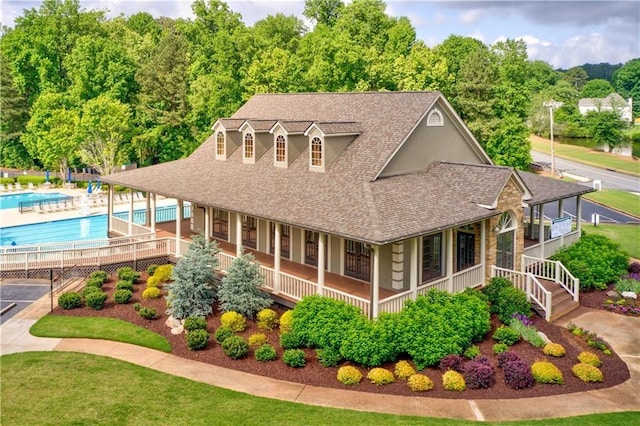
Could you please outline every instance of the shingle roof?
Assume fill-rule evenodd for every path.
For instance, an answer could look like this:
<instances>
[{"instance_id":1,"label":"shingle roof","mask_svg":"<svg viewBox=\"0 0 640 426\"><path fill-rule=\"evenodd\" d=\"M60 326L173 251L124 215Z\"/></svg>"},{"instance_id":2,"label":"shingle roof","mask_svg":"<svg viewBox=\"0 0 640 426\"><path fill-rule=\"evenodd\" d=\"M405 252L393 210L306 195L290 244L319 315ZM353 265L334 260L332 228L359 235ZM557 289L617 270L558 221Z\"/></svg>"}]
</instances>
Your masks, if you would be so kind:
<instances>
[{"instance_id":1,"label":"shingle roof","mask_svg":"<svg viewBox=\"0 0 640 426\"><path fill-rule=\"evenodd\" d=\"M313 122L308 120L306 121L278 121L277 125L278 124L282 126L287 133L292 134L301 134L308 129Z\"/></svg>"},{"instance_id":2,"label":"shingle roof","mask_svg":"<svg viewBox=\"0 0 640 426\"><path fill-rule=\"evenodd\" d=\"M336 135L358 135L362 133L362 128L360 123L352 122L314 122L311 127L315 126L325 135L329 136Z\"/></svg>"},{"instance_id":3,"label":"shingle roof","mask_svg":"<svg viewBox=\"0 0 640 426\"><path fill-rule=\"evenodd\" d=\"M534 196L526 202L530 205L535 205L583 194L595 191L594 189L588 186L559 180L523 171L517 171L527 186L531 191Z\"/></svg>"},{"instance_id":4,"label":"shingle roof","mask_svg":"<svg viewBox=\"0 0 640 426\"><path fill-rule=\"evenodd\" d=\"M274 126L277 121L277 120L272 119L268 120L249 119L245 121L257 132L267 132Z\"/></svg>"},{"instance_id":5,"label":"shingle roof","mask_svg":"<svg viewBox=\"0 0 640 426\"><path fill-rule=\"evenodd\" d=\"M235 119L223 118L218 120L224 127L227 130L238 130L239 128L245 121L244 119Z\"/></svg>"},{"instance_id":6,"label":"shingle roof","mask_svg":"<svg viewBox=\"0 0 640 426\"><path fill-rule=\"evenodd\" d=\"M584 98L580 99L578 103L579 107L600 107L598 106L610 107L616 104L626 106L626 101L617 93L612 93L604 98Z\"/></svg>"}]
</instances>

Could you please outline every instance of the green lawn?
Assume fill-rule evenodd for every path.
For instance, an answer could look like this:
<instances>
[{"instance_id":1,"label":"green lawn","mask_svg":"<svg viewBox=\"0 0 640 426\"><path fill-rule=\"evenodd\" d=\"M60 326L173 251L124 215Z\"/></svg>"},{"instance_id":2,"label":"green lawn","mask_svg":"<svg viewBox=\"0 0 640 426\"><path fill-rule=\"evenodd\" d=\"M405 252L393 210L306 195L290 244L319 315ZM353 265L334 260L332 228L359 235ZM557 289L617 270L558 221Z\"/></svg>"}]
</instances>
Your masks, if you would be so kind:
<instances>
[{"instance_id":1,"label":"green lawn","mask_svg":"<svg viewBox=\"0 0 640 426\"><path fill-rule=\"evenodd\" d=\"M569 159L574 161L593 166L602 168L613 169L619 172L640 177L640 161L618 155L595 151L584 147L554 143L555 156ZM550 154L551 149L549 140L532 135L530 138L533 150Z\"/></svg>"},{"instance_id":2,"label":"green lawn","mask_svg":"<svg viewBox=\"0 0 640 426\"><path fill-rule=\"evenodd\" d=\"M640 196L632 193L620 190L606 190L585 194L584 198L589 199L637 217L640 217Z\"/></svg>"},{"instance_id":3,"label":"green lawn","mask_svg":"<svg viewBox=\"0 0 640 426\"><path fill-rule=\"evenodd\" d=\"M104 424L113 425L211 425L246 425L267 424L290 425L331 425L354 424L381 425L471 425L475 422L389 415L319 407L274 400L231 391L177 377L114 359L87 354L59 352L30 352L0 356L0 373L2 377L0 424L12 425ZM640 423L640 412L625 412L546 420L482 424L545 425L612 425Z\"/></svg>"},{"instance_id":4,"label":"green lawn","mask_svg":"<svg viewBox=\"0 0 640 426\"><path fill-rule=\"evenodd\" d=\"M582 230L588 234L596 234L603 235L618 243L627 254L637 259L640 259L640 225L626 224L601 224L595 227L592 225L583 225Z\"/></svg>"},{"instance_id":5,"label":"green lawn","mask_svg":"<svg viewBox=\"0 0 640 426\"><path fill-rule=\"evenodd\" d=\"M155 333L127 322L112 318L90 317L71 317L55 315L46 315L36 322L30 329L31 334L40 337L54 337L87 338L102 339L134 344L166 352L171 352L171 347L166 338Z\"/></svg>"}]
</instances>

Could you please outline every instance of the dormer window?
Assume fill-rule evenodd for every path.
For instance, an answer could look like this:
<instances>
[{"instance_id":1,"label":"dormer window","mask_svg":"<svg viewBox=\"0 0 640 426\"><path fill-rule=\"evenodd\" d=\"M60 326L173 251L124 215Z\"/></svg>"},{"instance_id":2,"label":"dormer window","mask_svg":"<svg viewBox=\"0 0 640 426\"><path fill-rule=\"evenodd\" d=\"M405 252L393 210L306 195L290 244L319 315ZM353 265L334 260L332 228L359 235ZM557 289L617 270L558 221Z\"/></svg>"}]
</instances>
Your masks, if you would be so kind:
<instances>
[{"instance_id":1,"label":"dormer window","mask_svg":"<svg viewBox=\"0 0 640 426\"><path fill-rule=\"evenodd\" d=\"M244 139L243 156L244 160L249 160L253 161L255 153L254 138L253 134L249 133L248 133L244 135Z\"/></svg>"},{"instance_id":2,"label":"dormer window","mask_svg":"<svg viewBox=\"0 0 640 426\"><path fill-rule=\"evenodd\" d=\"M287 153L286 138L282 135L277 135L275 143L275 163L283 164L287 164Z\"/></svg>"},{"instance_id":3,"label":"dormer window","mask_svg":"<svg viewBox=\"0 0 640 426\"><path fill-rule=\"evenodd\" d=\"M311 167L316 167L320 168L324 167L323 154L323 144L322 140L318 137L313 137L311 141L310 154L310 163Z\"/></svg>"},{"instance_id":4,"label":"dormer window","mask_svg":"<svg viewBox=\"0 0 640 426\"><path fill-rule=\"evenodd\" d=\"M224 159L226 157L225 154L225 136L224 132L220 131L219 131L216 136L216 157Z\"/></svg>"},{"instance_id":5,"label":"dormer window","mask_svg":"<svg viewBox=\"0 0 640 426\"><path fill-rule=\"evenodd\" d=\"M429 114L427 120L427 126L430 127L439 127L444 126L444 122L442 113L437 109L433 109Z\"/></svg>"}]
</instances>

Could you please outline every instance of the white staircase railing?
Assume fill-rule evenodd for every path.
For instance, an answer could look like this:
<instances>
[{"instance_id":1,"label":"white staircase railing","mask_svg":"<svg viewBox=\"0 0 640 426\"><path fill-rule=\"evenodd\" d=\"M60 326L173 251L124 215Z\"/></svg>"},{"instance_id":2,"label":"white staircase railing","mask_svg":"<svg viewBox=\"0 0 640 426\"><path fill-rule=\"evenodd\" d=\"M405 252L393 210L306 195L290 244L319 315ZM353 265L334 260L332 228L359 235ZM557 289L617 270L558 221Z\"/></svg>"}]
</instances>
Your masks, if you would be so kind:
<instances>
[{"instance_id":1,"label":"white staircase railing","mask_svg":"<svg viewBox=\"0 0 640 426\"><path fill-rule=\"evenodd\" d=\"M574 277L561 262L552 260L539 258L523 255L522 258L522 271L531 273L536 277L552 281L558 284L562 287L572 296L573 300L577 302L579 299L579 279Z\"/></svg>"},{"instance_id":2,"label":"white staircase railing","mask_svg":"<svg viewBox=\"0 0 640 426\"><path fill-rule=\"evenodd\" d=\"M525 292L528 298L539 306L544 312L545 321L549 321L551 317L552 301L552 293L544 288L544 287L536 277L531 273L527 272L523 272L497 267L493 265L491 267L491 277L498 277L505 278L512 282L515 287Z\"/></svg>"}]
</instances>

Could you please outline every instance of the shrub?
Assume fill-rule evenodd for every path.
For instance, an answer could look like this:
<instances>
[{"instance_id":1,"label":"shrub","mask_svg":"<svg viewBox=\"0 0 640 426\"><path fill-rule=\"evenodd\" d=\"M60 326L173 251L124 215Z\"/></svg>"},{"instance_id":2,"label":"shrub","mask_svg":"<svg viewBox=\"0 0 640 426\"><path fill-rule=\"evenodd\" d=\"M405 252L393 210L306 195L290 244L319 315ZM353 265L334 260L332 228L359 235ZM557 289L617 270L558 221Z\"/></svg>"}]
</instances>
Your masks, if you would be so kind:
<instances>
[{"instance_id":1,"label":"shrub","mask_svg":"<svg viewBox=\"0 0 640 426\"><path fill-rule=\"evenodd\" d=\"M474 345L472 345L465 350L463 354L466 358L471 359L472 359L480 355L480 350L478 346Z\"/></svg>"},{"instance_id":2,"label":"shrub","mask_svg":"<svg viewBox=\"0 0 640 426\"><path fill-rule=\"evenodd\" d=\"M207 326L207 322L206 318L202 317L187 317L184 321L184 329L189 332L194 330L201 329L206 330Z\"/></svg>"},{"instance_id":3,"label":"shrub","mask_svg":"<svg viewBox=\"0 0 640 426\"><path fill-rule=\"evenodd\" d=\"M161 283L167 282L167 281L171 280L173 272L173 266L170 264L166 264L164 265L158 266L152 275L156 279Z\"/></svg>"},{"instance_id":4,"label":"shrub","mask_svg":"<svg viewBox=\"0 0 640 426\"><path fill-rule=\"evenodd\" d=\"M488 388L495 384L495 371L492 365L482 356L483 360L472 360L465 363L462 369L462 372L465 382L468 387L473 389Z\"/></svg>"},{"instance_id":5,"label":"shrub","mask_svg":"<svg viewBox=\"0 0 640 426\"><path fill-rule=\"evenodd\" d=\"M434 389L434 384L432 380L428 376L421 374L412 374L408 379L407 383L410 389L415 392L423 392Z\"/></svg>"},{"instance_id":6,"label":"shrub","mask_svg":"<svg viewBox=\"0 0 640 426\"><path fill-rule=\"evenodd\" d=\"M133 283L131 281L121 280L116 283L116 290L128 290L133 291L134 287Z\"/></svg>"},{"instance_id":7,"label":"shrub","mask_svg":"<svg viewBox=\"0 0 640 426\"><path fill-rule=\"evenodd\" d=\"M504 344L508 346L514 345L519 342L521 337L519 333L514 329L509 327L501 326L496 329L492 337L496 341Z\"/></svg>"},{"instance_id":8,"label":"shrub","mask_svg":"<svg viewBox=\"0 0 640 426\"><path fill-rule=\"evenodd\" d=\"M248 342L250 346L261 346L267 342L267 337L265 334L261 333L257 333L250 335L248 339Z\"/></svg>"},{"instance_id":9,"label":"shrub","mask_svg":"<svg viewBox=\"0 0 640 426\"><path fill-rule=\"evenodd\" d=\"M233 311L237 312L248 318L252 318L260 311L271 305L272 301L268 295L260 289L265 283L263 275L260 273L259 266L256 262L252 254L243 254L242 256L235 258L229 267L218 288L219 309L224 312Z\"/></svg>"},{"instance_id":10,"label":"shrub","mask_svg":"<svg viewBox=\"0 0 640 426\"><path fill-rule=\"evenodd\" d=\"M87 306L95 310L99 310L102 309L107 299L107 294L100 291L89 292L89 293L85 295L85 302Z\"/></svg>"},{"instance_id":11,"label":"shrub","mask_svg":"<svg viewBox=\"0 0 640 426\"><path fill-rule=\"evenodd\" d=\"M598 367L602 364L600 359L599 358L595 353L586 351L580 353L577 358L580 363L583 363L592 365L596 367Z\"/></svg>"},{"instance_id":12,"label":"shrub","mask_svg":"<svg viewBox=\"0 0 640 426\"><path fill-rule=\"evenodd\" d=\"M416 372L409 362L405 361L400 361L395 364L394 373L398 378L402 379L406 379L411 376L416 374Z\"/></svg>"},{"instance_id":13,"label":"shrub","mask_svg":"<svg viewBox=\"0 0 640 426\"><path fill-rule=\"evenodd\" d=\"M520 359L504 362L501 367L504 375L505 384L513 389L522 389L531 387L536 383L530 369L525 362Z\"/></svg>"},{"instance_id":14,"label":"shrub","mask_svg":"<svg viewBox=\"0 0 640 426\"><path fill-rule=\"evenodd\" d=\"M535 361L531 367L531 372L534 379L537 383L563 384L563 377L561 372L555 365L550 362L544 361Z\"/></svg>"},{"instance_id":15,"label":"shrub","mask_svg":"<svg viewBox=\"0 0 640 426\"><path fill-rule=\"evenodd\" d=\"M143 306L139 303L135 303L133 306L134 310L137 312L139 312L142 307Z\"/></svg>"},{"instance_id":16,"label":"shrub","mask_svg":"<svg viewBox=\"0 0 640 426\"><path fill-rule=\"evenodd\" d=\"M442 380L443 386L445 390L458 391L462 391L466 389L466 384L463 376L459 372L452 370L447 370L442 376Z\"/></svg>"},{"instance_id":17,"label":"shrub","mask_svg":"<svg viewBox=\"0 0 640 426\"><path fill-rule=\"evenodd\" d=\"M292 329L293 317L293 310L288 310L283 313L280 318L279 325L280 331L281 333L290 332Z\"/></svg>"},{"instance_id":18,"label":"shrub","mask_svg":"<svg viewBox=\"0 0 640 426\"><path fill-rule=\"evenodd\" d=\"M140 274L132 269L131 267L122 267L118 269L117 270L117 275L119 279L120 280L127 281L131 281L132 283L136 283L140 276Z\"/></svg>"},{"instance_id":19,"label":"shrub","mask_svg":"<svg viewBox=\"0 0 640 426\"><path fill-rule=\"evenodd\" d=\"M146 284L146 288L155 287L160 287L161 285L161 283L157 277L153 276L152 276L148 278Z\"/></svg>"},{"instance_id":20,"label":"shrub","mask_svg":"<svg viewBox=\"0 0 640 426\"><path fill-rule=\"evenodd\" d=\"M285 364L291 367L298 368L305 366L305 352L301 349L288 349L284 351L282 359Z\"/></svg>"},{"instance_id":21,"label":"shrub","mask_svg":"<svg viewBox=\"0 0 640 426\"><path fill-rule=\"evenodd\" d=\"M223 313L220 319L222 326L231 328L235 332L242 332L246 327L246 319L242 315L237 312L233 311L230 311Z\"/></svg>"},{"instance_id":22,"label":"shrub","mask_svg":"<svg viewBox=\"0 0 640 426\"><path fill-rule=\"evenodd\" d=\"M372 321L360 314L360 317L349 322L344 331L341 345L339 351L344 358L365 366L372 367L378 366L385 362L394 360L397 354L394 350L394 346L390 344L393 338L391 334L391 328L386 326L386 320L387 316L382 316L376 320Z\"/></svg>"},{"instance_id":23,"label":"shrub","mask_svg":"<svg viewBox=\"0 0 640 426\"><path fill-rule=\"evenodd\" d=\"M161 290L155 287L150 287L145 289L142 293L142 294L143 299L156 299L160 297L161 297Z\"/></svg>"},{"instance_id":24,"label":"shrub","mask_svg":"<svg viewBox=\"0 0 640 426\"><path fill-rule=\"evenodd\" d=\"M120 304L124 304L128 303L131 298L132 298L133 294L130 290L122 289L120 290L116 290L113 295L113 299L115 303Z\"/></svg>"},{"instance_id":25,"label":"shrub","mask_svg":"<svg viewBox=\"0 0 640 426\"><path fill-rule=\"evenodd\" d=\"M279 342L280 346L284 349L294 349L299 348L303 346L300 336L296 333L292 331L292 332L281 333L279 338ZM332 348L336 351L338 349Z\"/></svg>"},{"instance_id":26,"label":"shrub","mask_svg":"<svg viewBox=\"0 0 640 426\"><path fill-rule=\"evenodd\" d=\"M572 366L572 371L574 375L584 382L603 382L603 375L600 369L593 365L584 363L580 363Z\"/></svg>"},{"instance_id":27,"label":"shrub","mask_svg":"<svg viewBox=\"0 0 640 426\"><path fill-rule=\"evenodd\" d=\"M271 330L275 328L278 322L278 315L274 310L270 309L262 309L256 316L258 328L262 330Z\"/></svg>"},{"instance_id":28,"label":"shrub","mask_svg":"<svg viewBox=\"0 0 640 426\"><path fill-rule=\"evenodd\" d=\"M276 351L272 345L265 343L255 350L254 355L256 360L262 362L271 361L275 360L277 356Z\"/></svg>"},{"instance_id":29,"label":"shrub","mask_svg":"<svg viewBox=\"0 0 640 426\"><path fill-rule=\"evenodd\" d=\"M510 351L509 351L498 354L498 366L502 368L505 363L510 362L517 361L521 361L521 359L519 355L514 352Z\"/></svg>"},{"instance_id":30,"label":"shrub","mask_svg":"<svg viewBox=\"0 0 640 426\"><path fill-rule=\"evenodd\" d=\"M187 340L187 345L189 349L193 351L203 349L207 347L209 337L209 333L204 329L194 329L187 332L186 336Z\"/></svg>"},{"instance_id":31,"label":"shrub","mask_svg":"<svg viewBox=\"0 0 640 426\"><path fill-rule=\"evenodd\" d=\"M224 340L222 343L222 348L226 355L233 359L239 359L245 356L249 349L249 344L241 337L236 335L232 335Z\"/></svg>"},{"instance_id":32,"label":"shrub","mask_svg":"<svg viewBox=\"0 0 640 426\"><path fill-rule=\"evenodd\" d=\"M95 278L91 278L87 279L85 283L85 287L95 287L101 289L104 282L101 277L97 277Z\"/></svg>"},{"instance_id":33,"label":"shrub","mask_svg":"<svg viewBox=\"0 0 640 426\"><path fill-rule=\"evenodd\" d=\"M509 348L506 344L502 343L497 343L493 345L492 350L493 348L493 353L497 355L498 354L503 353L509 350Z\"/></svg>"},{"instance_id":34,"label":"shrub","mask_svg":"<svg viewBox=\"0 0 640 426\"><path fill-rule=\"evenodd\" d=\"M491 306L491 312L496 313L495 309L499 298L499 292L504 288L512 288L513 286L512 282L505 278L499 277L493 277L490 281L486 286L481 289L482 293L487 296L487 298Z\"/></svg>"},{"instance_id":35,"label":"shrub","mask_svg":"<svg viewBox=\"0 0 640 426\"><path fill-rule=\"evenodd\" d=\"M380 385L389 384L395 382L394 376L392 372L386 369L382 368L374 368L367 373L367 377L373 384Z\"/></svg>"},{"instance_id":36,"label":"shrub","mask_svg":"<svg viewBox=\"0 0 640 426\"><path fill-rule=\"evenodd\" d=\"M513 315L517 313L527 315L531 312L531 304L527 298L526 293L523 291L514 287L504 287L498 293L498 299L495 304L495 311L500 321L504 323L509 323L511 320Z\"/></svg>"},{"instance_id":37,"label":"shrub","mask_svg":"<svg viewBox=\"0 0 640 426\"><path fill-rule=\"evenodd\" d=\"M361 372L357 368L353 366L343 366L338 369L337 376L337 380L341 383L345 385L351 385L358 384L362 380L363 376Z\"/></svg>"},{"instance_id":38,"label":"shrub","mask_svg":"<svg viewBox=\"0 0 640 426\"><path fill-rule=\"evenodd\" d=\"M228 338L234 335L234 333L232 329L228 327L224 326L221 326L215 331L214 336L215 340L219 343L221 344Z\"/></svg>"},{"instance_id":39,"label":"shrub","mask_svg":"<svg viewBox=\"0 0 640 426\"><path fill-rule=\"evenodd\" d=\"M97 293L102 294L103 292L99 287L91 286L85 286L82 291L82 296L85 300L86 302L87 295L91 293Z\"/></svg>"},{"instance_id":40,"label":"shrub","mask_svg":"<svg viewBox=\"0 0 640 426\"><path fill-rule=\"evenodd\" d=\"M626 279L622 279L615 284L616 291L620 293L628 291L629 292L633 292L640 295L640 281L632 278L628 278Z\"/></svg>"},{"instance_id":41,"label":"shrub","mask_svg":"<svg viewBox=\"0 0 640 426\"><path fill-rule=\"evenodd\" d=\"M545 342L539 334L537 330L534 326L526 326L522 324L518 319L513 318L510 323L510 327L517 331L523 339L531 344L536 347L543 347L545 344Z\"/></svg>"},{"instance_id":42,"label":"shrub","mask_svg":"<svg viewBox=\"0 0 640 426\"><path fill-rule=\"evenodd\" d=\"M439 367L443 370L448 370L461 371L463 365L465 361L461 356L455 354L451 354L446 356L440 360Z\"/></svg>"},{"instance_id":43,"label":"shrub","mask_svg":"<svg viewBox=\"0 0 640 426\"><path fill-rule=\"evenodd\" d=\"M94 272L90 275L90 279L94 279L99 280L103 283L107 282L109 278L107 272L102 270L99 270Z\"/></svg>"},{"instance_id":44,"label":"shrub","mask_svg":"<svg viewBox=\"0 0 640 426\"><path fill-rule=\"evenodd\" d=\"M67 310L73 309L81 306L82 300L80 294L76 292L65 292L60 295L58 299L58 305L64 309Z\"/></svg>"},{"instance_id":45,"label":"shrub","mask_svg":"<svg viewBox=\"0 0 640 426\"><path fill-rule=\"evenodd\" d=\"M640 262L636 262L638 261L634 262L633 262L628 266L627 271L628 273L633 274L640 273Z\"/></svg>"},{"instance_id":46,"label":"shrub","mask_svg":"<svg viewBox=\"0 0 640 426\"><path fill-rule=\"evenodd\" d=\"M338 365L343 359L342 355L340 353L338 349L332 348L326 348L322 349L316 349L316 356L318 360L323 367L334 367Z\"/></svg>"},{"instance_id":47,"label":"shrub","mask_svg":"<svg viewBox=\"0 0 640 426\"><path fill-rule=\"evenodd\" d=\"M155 264L152 264L147 267L146 271L149 277L153 276L159 265Z\"/></svg>"},{"instance_id":48,"label":"shrub","mask_svg":"<svg viewBox=\"0 0 640 426\"><path fill-rule=\"evenodd\" d=\"M145 319L152 320L156 319L158 317L156 309L152 308L142 307L140 307L138 311L139 315L143 318Z\"/></svg>"},{"instance_id":49,"label":"shrub","mask_svg":"<svg viewBox=\"0 0 640 426\"><path fill-rule=\"evenodd\" d=\"M562 357L566 355L566 351L564 347L562 345L555 343L547 343L543 348L543 353L546 355L556 357Z\"/></svg>"}]
</instances>

